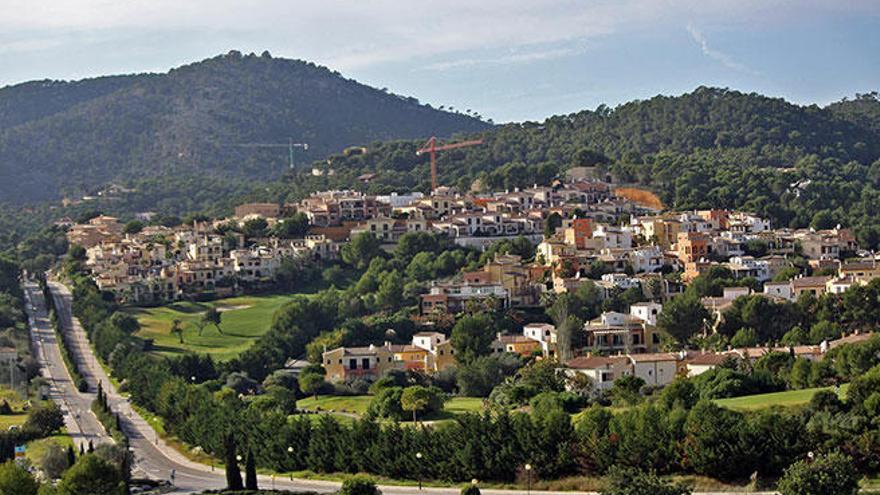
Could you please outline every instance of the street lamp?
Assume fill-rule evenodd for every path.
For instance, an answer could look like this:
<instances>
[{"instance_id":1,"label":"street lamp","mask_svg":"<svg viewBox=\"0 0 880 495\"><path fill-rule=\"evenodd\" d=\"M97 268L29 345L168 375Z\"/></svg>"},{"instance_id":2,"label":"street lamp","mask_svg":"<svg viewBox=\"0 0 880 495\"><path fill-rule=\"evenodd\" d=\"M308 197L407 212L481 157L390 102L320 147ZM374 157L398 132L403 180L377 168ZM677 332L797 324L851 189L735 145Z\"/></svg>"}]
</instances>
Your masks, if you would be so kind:
<instances>
[{"instance_id":1,"label":"street lamp","mask_svg":"<svg viewBox=\"0 0 880 495\"><path fill-rule=\"evenodd\" d=\"M808 462L812 462L814 459L815 455L813 451L809 451L807 454L807 458Z\"/></svg>"},{"instance_id":2,"label":"street lamp","mask_svg":"<svg viewBox=\"0 0 880 495\"><path fill-rule=\"evenodd\" d=\"M531 485L531 474L532 466L530 463L526 463L524 467L527 473L527 495L530 495Z\"/></svg>"},{"instance_id":3,"label":"street lamp","mask_svg":"<svg viewBox=\"0 0 880 495\"><path fill-rule=\"evenodd\" d=\"M422 489L422 479L421 460L423 456L421 452L417 452L415 455L418 461L417 469L418 475L418 485L420 492Z\"/></svg>"},{"instance_id":4,"label":"street lamp","mask_svg":"<svg viewBox=\"0 0 880 495\"><path fill-rule=\"evenodd\" d=\"M292 446L288 446L287 449L288 454L291 455L292 455L294 450ZM291 469L290 476L290 481L293 481L293 472Z\"/></svg>"}]
</instances>

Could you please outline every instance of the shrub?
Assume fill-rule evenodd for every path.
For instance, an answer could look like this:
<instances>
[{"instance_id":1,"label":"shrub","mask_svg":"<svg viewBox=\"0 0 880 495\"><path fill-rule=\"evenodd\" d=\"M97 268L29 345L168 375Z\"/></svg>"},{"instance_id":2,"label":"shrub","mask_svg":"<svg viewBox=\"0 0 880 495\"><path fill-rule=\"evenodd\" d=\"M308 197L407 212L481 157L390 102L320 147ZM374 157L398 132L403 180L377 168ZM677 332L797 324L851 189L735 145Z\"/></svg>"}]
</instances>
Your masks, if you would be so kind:
<instances>
[{"instance_id":1,"label":"shrub","mask_svg":"<svg viewBox=\"0 0 880 495\"><path fill-rule=\"evenodd\" d=\"M689 486L679 483L671 483L663 481L653 471L647 472L632 468L614 466L609 471L609 479L606 487L600 495L688 495L692 492Z\"/></svg>"},{"instance_id":2,"label":"shrub","mask_svg":"<svg viewBox=\"0 0 880 495\"><path fill-rule=\"evenodd\" d=\"M481 495L481 491L480 490L476 484L470 484L461 489L461 495Z\"/></svg>"},{"instance_id":3,"label":"shrub","mask_svg":"<svg viewBox=\"0 0 880 495\"><path fill-rule=\"evenodd\" d=\"M381 491L377 487L375 482L371 477L360 475L356 475L350 477L343 481L342 486L340 491L340 495L381 495Z\"/></svg>"},{"instance_id":4,"label":"shrub","mask_svg":"<svg viewBox=\"0 0 880 495\"><path fill-rule=\"evenodd\" d=\"M819 455L813 460L798 461L791 465L785 472L778 485L779 492L783 495L856 495L859 490L859 476L854 467L850 458L839 453L832 453L825 455Z\"/></svg>"}]
</instances>

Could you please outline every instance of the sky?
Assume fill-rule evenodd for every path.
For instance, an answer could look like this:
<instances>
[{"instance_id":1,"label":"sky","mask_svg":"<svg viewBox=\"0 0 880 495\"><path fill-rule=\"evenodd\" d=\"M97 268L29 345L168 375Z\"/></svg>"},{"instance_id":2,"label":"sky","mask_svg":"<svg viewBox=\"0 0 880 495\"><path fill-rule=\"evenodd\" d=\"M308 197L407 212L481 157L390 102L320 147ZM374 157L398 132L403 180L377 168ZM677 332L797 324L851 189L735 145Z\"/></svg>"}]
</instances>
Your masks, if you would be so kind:
<instances>
[{"instance_id":1,"label":"sky","mask_svg":"<svg viewBox=\"0 0 880 495\"><path fill-rule=\"evenodd\" d=\"M273 56L309 60L370 85L417 98L433 105L472 110L497 122L532 120L664 94L682 94L704 84L782 97L799 104L826 104L857 93L880 90L880 0L445 0L248 0L0 0L0 86L38 79L70 79L135 72L158 72L237 49L245 53L269 50Z\"/></svg>"}]
</instances>

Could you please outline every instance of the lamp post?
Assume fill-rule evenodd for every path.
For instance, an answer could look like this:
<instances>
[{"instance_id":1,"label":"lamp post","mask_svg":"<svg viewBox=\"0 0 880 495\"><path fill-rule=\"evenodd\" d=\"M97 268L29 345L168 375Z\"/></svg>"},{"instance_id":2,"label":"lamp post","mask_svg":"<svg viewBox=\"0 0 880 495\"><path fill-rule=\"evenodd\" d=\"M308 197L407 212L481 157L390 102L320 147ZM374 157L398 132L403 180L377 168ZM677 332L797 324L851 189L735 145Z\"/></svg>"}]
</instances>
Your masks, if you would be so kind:
<instances>
[{"instance_id":1,"label":"lamp post","mask_svg":"<svg viewBox=\"0 0 880 495\"><path fill-rule=\"evenodd\" d=\"M417 464L418 483L418 487L421 492L422 489L422 469L421 460L423 456L421 452L417 452L415 455L418 461Z\"/></svg>"},{"instance_id":2,"label":"lamp post","mask_svg":"<svg viewBox=\"0 0 880 495\"><path fill-rule=\"evenodd\" d=\"M292 456L294 450L292 446L288 446L287 450L288 454ZM290 481L293 481L293 472L291 469L290 476Z\"/></svg>"},{"instance_id":3,"label":"lamp post","mask_svg":"<svg viewBox=\"0 0 880 495\"><path fill-rule=\"evenodd\" d=\"M526 463L524 467L525 470L527 474L527 495L530 495L531 485L531 474L532 466L530 463Z\"/></svg>"}]
</instances>

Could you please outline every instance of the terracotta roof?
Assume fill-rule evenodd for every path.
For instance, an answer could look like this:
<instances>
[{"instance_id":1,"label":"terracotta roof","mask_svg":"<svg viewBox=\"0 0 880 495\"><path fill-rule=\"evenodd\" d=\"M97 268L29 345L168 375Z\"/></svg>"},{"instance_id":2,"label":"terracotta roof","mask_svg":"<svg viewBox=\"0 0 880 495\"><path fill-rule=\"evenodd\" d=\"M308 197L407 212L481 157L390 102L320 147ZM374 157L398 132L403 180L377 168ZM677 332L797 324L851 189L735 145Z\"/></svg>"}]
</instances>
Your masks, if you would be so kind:
<instances>
[{"instance_id":1,"label":"terracotta roof","mask_svg":"<svg viewBox=\"0 0 880 495\"><path fill-rule=\"evenodd\" d=\"M829 276L816 276L814 277L804 277L796 278L792 280L792 286L795 288L804 287L808 287L823 286L833 277Z\"/></svg>"},{"instance_id":2,"label":"terracotta roof","mask_svg":"<svg viewBox=\"0 0 880 495\"><path fill-rule=\"evenodd\" d=\"M634 362L650 362L673 361L679 361L679 356L675 353L645 353L643 354L629 354L628 357Z\"/></svg>"},{"instance_id":3,"label":"terracotta roof","mask_svg":"<svg viewBox=\"0 0 880 495\"><path fill-rule=\"evenodd\" d=\"M699 365L705 365L716 366L721 364L731 357L736 358L740 357L735 353L706 353L688 359L688 364Z\"/></svg>"}]
</instances>

